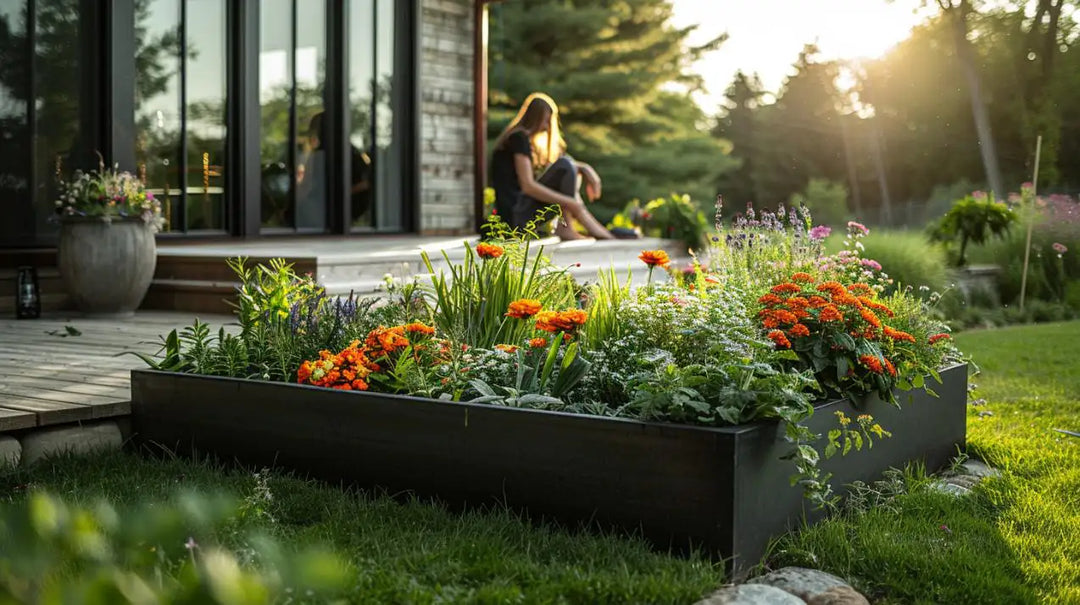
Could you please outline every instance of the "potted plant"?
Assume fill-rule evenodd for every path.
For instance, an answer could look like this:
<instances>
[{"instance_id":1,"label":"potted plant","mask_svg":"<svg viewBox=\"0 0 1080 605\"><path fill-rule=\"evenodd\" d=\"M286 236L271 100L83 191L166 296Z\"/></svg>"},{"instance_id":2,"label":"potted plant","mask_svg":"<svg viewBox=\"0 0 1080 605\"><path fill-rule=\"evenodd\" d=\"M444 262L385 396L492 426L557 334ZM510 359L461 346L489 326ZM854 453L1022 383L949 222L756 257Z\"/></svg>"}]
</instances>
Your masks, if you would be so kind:
<instances>
[{"instance_id":1,"label":"potted plant","mask_svg":"<svg viewBox=\"0 0 1080 605\"><path fill-rule=\"evenodd\" d=\"M61 181L56 206L57 217L61 227L58 248L58 265L65 287L79 310L92 315L130 315L139 306L150 285L156 265L156 246L154 234L159 230L162 221L160 204L137 177L116 167L107 170L103 161L97 171L76 171L70 181Z\"/></svg>"}]
</instances>

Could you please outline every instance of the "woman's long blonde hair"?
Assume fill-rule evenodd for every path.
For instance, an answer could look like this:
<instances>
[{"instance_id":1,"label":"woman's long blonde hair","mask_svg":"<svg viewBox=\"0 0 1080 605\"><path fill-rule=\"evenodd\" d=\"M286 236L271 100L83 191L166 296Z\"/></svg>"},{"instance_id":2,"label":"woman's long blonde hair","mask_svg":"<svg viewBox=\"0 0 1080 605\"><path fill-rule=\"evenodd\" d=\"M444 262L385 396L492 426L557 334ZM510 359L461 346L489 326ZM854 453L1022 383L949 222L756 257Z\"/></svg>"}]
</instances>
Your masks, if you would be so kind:
<instances>
[{"instance_id":1,"label":"woman's long blonde hair","mask_svg":"<svg viewBox=\"0 0 1080 605\"><path fill-rule=\"evenodd\" d=\"M531 140L534 167L541 167L549 165L559 158L565 150L565 143L562 137L559 121L558 107L551 97L543 93L535 92L526 98L517 114L496 140L493 148L497 150L502 148L510 134L516 131L523 131ZM540 125L549 111L551 117L547 130L541 130Z\"/></svg>"}]
</instances>

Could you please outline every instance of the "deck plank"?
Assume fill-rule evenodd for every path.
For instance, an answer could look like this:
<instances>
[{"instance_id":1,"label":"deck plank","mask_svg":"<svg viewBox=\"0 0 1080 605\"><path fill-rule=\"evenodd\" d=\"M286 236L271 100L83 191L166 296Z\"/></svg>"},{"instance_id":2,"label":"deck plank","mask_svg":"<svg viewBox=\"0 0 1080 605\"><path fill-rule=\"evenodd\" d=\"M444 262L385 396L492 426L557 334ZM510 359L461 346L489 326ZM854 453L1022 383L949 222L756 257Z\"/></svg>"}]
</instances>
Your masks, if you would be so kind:
<instances>
[{"instance_id":1,"label":"deck plank","mask_svg":"<svg viewBox=\"0 0 1080 605\"><path fill-rule=\"evenodd\" d=\"M12 409L0 407L0 432L5 431L11 431L34 427L38 424L37 414L23 410Z\"/></svg>"},{"instance_id":2,"label":"deck plank","mask_svg":"<svg viewBox=\"0 0 1080 605\"><path fill-rule=\"evenodd\" d=\"M93 406L73 403L66 403L26 397L4 395L0 392L0 406L10 409L33 413L37 418L37 425L42 426L46 425L90 420L94 418Z\"/></svg>"}]
</instances>

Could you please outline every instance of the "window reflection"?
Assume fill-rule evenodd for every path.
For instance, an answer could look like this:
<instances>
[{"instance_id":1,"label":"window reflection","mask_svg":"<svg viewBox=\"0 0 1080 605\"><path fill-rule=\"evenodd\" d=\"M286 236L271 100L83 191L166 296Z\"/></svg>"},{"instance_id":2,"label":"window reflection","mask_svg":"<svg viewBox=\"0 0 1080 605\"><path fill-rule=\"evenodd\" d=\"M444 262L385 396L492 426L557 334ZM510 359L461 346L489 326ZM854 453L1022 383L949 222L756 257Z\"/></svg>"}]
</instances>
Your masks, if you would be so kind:
<instances>
[{"instance_id":1,"label":"window reflection","mask_svg":"<svg viewBox=\"0 0 1080 605\"><path fill-rule=\"evenodd\" d=\"M326 38L325 2L304 2L303 7L303 17L297 23L295 58L295 102L297 138L295 156L297 160L296 183L296 228L301 229L315 229L321 231L326 228L327 208L327 180L325 135L323 131L324 125L324 109Z\"/></svg>"},{"instance_id":2,"label":"window reflection","mask_svg":"<svg viewBox=\"0 0 1080 605\"><path fill-rule=\"evenodd\" d=\"M187 228L192 229L210 229L221 230L226 228L225 201L226 110L227 70L227 20L225 0L187 0L186 25L187 64L185 72L186 118Z\"/></svg>"},{"instance_id":3,"label":"window reflection","mask_svg":"<svg viewBox=\"0 0 1080 605\"><path fill-rule=\"evenodd\" d=\"M34 217L31 205L26 202L30 189L30 161L26 150L30 149L28 102L30 78L30 49L26 31L28 4L26 0L0 0L0 65L4 65L0 72L0 158L5 158L0 164L0 211L7 217L0 222L0 243L32 242Z\"/></svg>"},{"instance_id":4,"label":"window reflection","mask_svg":"<svg viewBox=\"0 0 1080 605\"><path fill-rule=\"evenodd\" d=\"M291 134L291 92L293 87L292 50L293 0L263 0L259 11L260 25L259 91L261 110L262 219L263 227L290 227L294 225L292 218L292 189L293 159L289 149Z\"/></svg>"},{"instance_id":5,"label":"window reflection","mask_svg":"<svg viewBox=\"0 0 1080 605\"><path fill-rule=\"evenodd\" d=\"M349 199L353 227L374 227L374 214L372 206L373 178L372 162L374 134L374 84L375 58L373 50L374 30L374 0L352 0L348 8L349 20L348 64L349 68L349 108L350 186Z\"/></svg>"},{"instance_id":6,"label":"window reflection","mask_svg":"<svg viewBox=\"0 0 1080 605\"><path fill-rule=\"evenodd\" d=\"M80 29L80 0L50 0L36 3L34 38L35 55L33 68L35 116L34 133L34 204L35 230L38 234L55 232L55 227L48 222L54 212L58 173L68 174L80 132L79 118L81 99L78 74L82 73L83 59L79 51Z\"/></svg>"},{"instance_id":7,"label":"window reflection","mask_svg":"<svg viewBox=\"0 0 1080 605\"><path fill-rule=\"evenodd\" d=\"M149 190L161 199L167 221L166 230L182 230L180 207L182 202L181 155L182 121L180 63L181 42L180 38L181 0L140 0L136 5L136 26L135 122L136 128L135 157L139 172Z\"/></svg>"}]
</instances>

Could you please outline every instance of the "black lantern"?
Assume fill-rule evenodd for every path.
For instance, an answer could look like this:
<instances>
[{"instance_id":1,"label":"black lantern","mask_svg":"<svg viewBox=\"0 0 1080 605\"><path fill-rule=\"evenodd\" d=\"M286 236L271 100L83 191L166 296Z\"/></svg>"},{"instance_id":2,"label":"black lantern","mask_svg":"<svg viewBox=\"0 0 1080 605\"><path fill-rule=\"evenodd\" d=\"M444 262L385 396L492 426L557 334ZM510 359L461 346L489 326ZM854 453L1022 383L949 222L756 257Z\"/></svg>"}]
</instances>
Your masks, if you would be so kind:
<instances>
[{"instance_id":1,"label":"black lantern","mask_svg":"<svg viewBox=\"0 0 1080 605\"><path fill-rule=\"evenodd\" d=\"M37 272L34 267L24 266L18 268L16 283L16 318L21 319L32 319L40 317L41 309L41 300Z\"/></svg>"}]
</instances>

